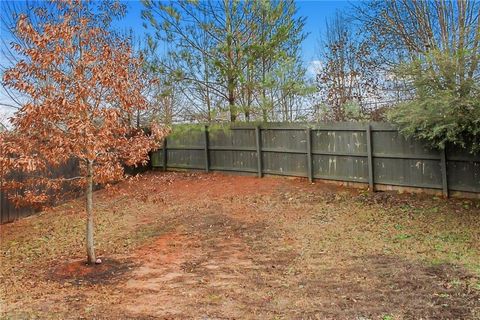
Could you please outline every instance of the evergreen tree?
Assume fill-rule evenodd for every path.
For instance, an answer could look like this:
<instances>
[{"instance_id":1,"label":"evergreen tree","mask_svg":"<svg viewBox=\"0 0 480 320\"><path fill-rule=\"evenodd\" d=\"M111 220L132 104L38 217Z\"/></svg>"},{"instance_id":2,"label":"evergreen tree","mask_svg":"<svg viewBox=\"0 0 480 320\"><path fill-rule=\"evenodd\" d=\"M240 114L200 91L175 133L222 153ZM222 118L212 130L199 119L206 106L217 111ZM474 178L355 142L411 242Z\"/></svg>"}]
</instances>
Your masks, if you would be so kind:
<instances>
[{"instance_id":1,"label":"evergreen tree","mask_svg":"<svg viewBox=\"0 0 480 320\"><path fill-rule=\"evenodd\" d=\"M264 121L273 119L269 112L277 112L283 109L274 110L273 105L281 87L279 81L296 79L298 89L303 86L304 70L300 66L299 48L305 36L303 32L304 18L296 18L297 10L293 0L285 1L259 0L239 1L233 0L209 1L173 1L167 4L161 1L144 1L145 9L142 16L155 31L155 40L169 42L167 53L175 63L174 67L170 66L167 70L178 75L177 80L180 85L188 88L195 100L200 101L208 110L206 120L211 121L215 113L225 110L230 114L230 121L234 122L242 115L247 120L259 113ZM283 93L289 95L297 94L303 90L284 90ZM280 68L285 72L278 78ZM288 64L297 68L284 68Z\"/></svg>"}]
</instances>

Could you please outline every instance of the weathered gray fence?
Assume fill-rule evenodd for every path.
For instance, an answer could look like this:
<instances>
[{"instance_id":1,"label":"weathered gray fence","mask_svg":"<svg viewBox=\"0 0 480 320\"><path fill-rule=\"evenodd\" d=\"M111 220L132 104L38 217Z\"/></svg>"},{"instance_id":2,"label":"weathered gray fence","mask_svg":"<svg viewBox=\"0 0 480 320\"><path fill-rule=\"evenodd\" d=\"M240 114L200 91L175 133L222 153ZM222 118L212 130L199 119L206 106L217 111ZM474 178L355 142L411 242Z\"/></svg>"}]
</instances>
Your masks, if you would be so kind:
<instances>
[{"instance_id":1,"label":"weathered gray fence","mask_svg":"<svg viewBox=\"0 0 480 320\"><path fill-rule=\"evenodd\" d=\"M174 168L245 172L255 173L259 176L266 174L307 177L311 180L320 179L354 182L368 184L372 191L377 186L397 186L436 189L441 190L447 197L450 191L480 193L480 158L457 148L448 148L444 151L430 150L423 143L406 139L391 125L384 123L361 124L357 123L336 123L317 125L234 127L229 129L205 130L192 129L173 134L167 138L162 149L152 154L152 167Z\"/></svg>"},{"instance_id":2,"label":"weathered gray fence","mask_svg":"<svg viewBox=\"0 0 480 320\"><path fill-rule=\"evenodd\" d=\"M14 220L31 215L36 211L31 208L27 207L17 207L8 199L8 195L6 192L2 192L2 187L0 186L0 224L14 221ZM71 177L78 176L79 170L78 163L72 160L60 167L51 169L50 176L64 177L68 178ZM57 195L57 203L71 199L83 194L83 190L70 186L64 186L62 190L62 194ZM130 175L134 175L146 171L150 169L150 165L145 166L131 167L125 166L125 172ZM22 175L15 174L13 179L22 179ZM0 173L0 184L3 182L1 172ZM97 189L101 186L94 186Z\"/></svg>"},{"instance_id":3,"label":"weathered gray fence","mask_svg":"<svg viewBox=\"0 0 480 320\"><path fill-rule=\"evenodd\" d=\"M31 208L16 208L8 199L6 194L0 190L0 224L16 220L16 219L30 215L34 212Z\"/></svg>"},{"instance_id":4,"label":"weathered gray fence","mask_svg":"<svg viewBox=\"0 0 480 320\"><path fill-rule=\"evenodd\" d=\"M8 194L4 190L2 193L2 188L0 185L0 224L13 221L23 217L25 217L35 213L34 209L27 207L16 207L8 198ZM71 161L60 167L53 170L50 173L51 176L59 176L72 177L77 175L78 171L78 166L75 161ZM63 194L58 198L65 200L71 198L75 193L77 191L71 188L65 189L64 187ZM17 179L21 179L24 177L20 174L14 174L10 178ZM0 184L4 183L3 182L2 176L0 173Z\"/></svg>"},{"instance_id":5,"label":"weathered gray fence","mask_svg":"<svg viewBox=\"0 0 480 320\"><path fill-rule=\"evenodd\" d=\"M453 191L480 195L480 156L474 156L463 150L456 148L448 148L444 151L430 150L421 142L408 140L401 136L395 128L388 124L382 123L361 124L355 123L334 123L336 124L310 125L234 127L230 129L208 130L195 128L172 134L165 141L163 149L152 154L151 161L153 167L192 169L245 172L259 175L268 174L307 177L311 180L320 179L352 182L368 184L371 190L380 186L397 186L435 189L440 190L446 195ZM32 214L34 210L27 208L17 208L8 201L7 196L0 188L0 223L8 222ZM73 163L60 169L62 175L72 175L79 168Z\"/></svg>"}]
</instances>

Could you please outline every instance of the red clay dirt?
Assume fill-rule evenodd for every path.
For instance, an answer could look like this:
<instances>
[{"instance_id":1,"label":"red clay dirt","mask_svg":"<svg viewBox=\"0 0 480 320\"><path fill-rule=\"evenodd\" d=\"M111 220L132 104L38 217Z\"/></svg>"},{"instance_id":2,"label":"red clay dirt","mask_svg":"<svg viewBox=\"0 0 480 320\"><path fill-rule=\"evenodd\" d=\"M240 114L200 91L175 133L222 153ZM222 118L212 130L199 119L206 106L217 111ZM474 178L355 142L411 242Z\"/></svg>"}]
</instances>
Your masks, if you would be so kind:
<instances>
[{"instance_id":1,"label":"red clay dirt","mask_svg":"<svg viewBox=\"0 0 480 320\"><path fill-rule=\"evenodd\" d=\"M57 281L62 281L62 280L77 284L84 282L85 283L93 284L102 283L102 284L111 282L115 280L130 269L132 264L127 261L122 262L111 259L103 259L102 264L87 264L84 259L70 262L59 264L53 271L50 277Z\"/></svg>"},{"instance_id":2,"label":"red clay dirt","mask_svg":"<svg viewBox=\"0 0 480 320\"><path fill-rule=\"evenodd\" d=\"M177 172L153 172L95 193L97 224L97 252L105 262L97 267L83 264L83 201L72 202L36 217L29 218L2 227L2 265L0 277L4 284L0 302L5 301L0 316L16 318L94 319L477 319L480 315L479 248L480 202L454 200L446 201L431 197L378 193L373 195L357 190L349 190L320 183L310 184L305 179L272 178Z\"/></svg>"}]
</instances>

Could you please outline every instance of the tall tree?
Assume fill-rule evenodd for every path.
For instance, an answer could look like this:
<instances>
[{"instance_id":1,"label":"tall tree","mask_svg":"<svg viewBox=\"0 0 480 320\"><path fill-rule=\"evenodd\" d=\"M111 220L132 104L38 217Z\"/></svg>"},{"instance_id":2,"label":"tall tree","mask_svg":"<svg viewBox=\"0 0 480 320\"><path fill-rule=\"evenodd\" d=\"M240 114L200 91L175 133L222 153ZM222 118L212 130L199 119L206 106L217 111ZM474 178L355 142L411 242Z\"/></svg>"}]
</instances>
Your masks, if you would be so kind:
<instances>
[{"instance_id":1,"label":"tall tree","mask_svg":"<svg viewBox=\"0 0 480 320\"><path fill-rule=\"evenodd\" d=\"M142 73L140 77L145 84L143 94L148 101L148 108L142 111L137 111L137 127L141 127L147 124L155 121L163 124L167 126L171 126L175 120L178 120L184 106L184 99L181 93L183 88L175 84L175 75L165 71L161 65L171 65L172 61L167 61L168 57L161 57L155 50L155 46L159 44L148 40L145 44L144 38L140 38L131 30L128 38L132 43L132 47L135 53L142 61Z\"/></svg>"},{"instance_id":2,"label":"tall tree","mask_svg":"<svg viewBox=\"0 0 480 320\"><path fill-rule=\"evenodd\" d=\"M87 259L89 263L95 263L93 198L92 189L95 184L102 184L123 178L124 174L123 165L135 165L147 161L149 151L157 146L164 132L152 125L152 134L148 135L136 127L133 120L137 111L146 108L147 102L142 94L144 84L140 78L140 61L134 57L127 42L110 33L106 27L109 17L124 9L118 2L103 2L100 7L79 0L70 2L54 1L51 10L39 10L35 12L38 22L34 26L25 14L18 17L16 33L22 42L13 44L13 48L23 59L4 73L3 80L6 86L24 94L29 99L12 118L13 129L3 139L0 162L4 168L26 172L28 178L21 182L6 181L6 187L22 187L25 191L24 196L18 196L15 200L36 205L43 203L52 192L57 193L63 185L71 183L85 187L87 217L86 230ZM52 167L57 167L73 159L79 163L81 175L73 178L60 177L49 174Z\"/></svg>"},{"instance_id":3,"label":"tall tree","mask_svg":"<svg viewBox=\"0 0 480 320\"><path fill-rule=\"evenodd\" d=\"M322 49L318 55L323 66L317 72L316 79L320 101L328 108L327 118L331 120L340 121L350 120L353 115L350 111L351 107L355 106L359 109L358 114L366 114L368 103L377 99L380 79L376 64L372 57L369 46L358 35L345 15L338 13L335 17L326 22L326 38L321 44Z\"/></svg>"},{"instance_id":4,"label":"tall tree","mask_svg":"<svg viewBox=\"0 0 480 320\"><path fill-rule=\"evenodd\" d=\"M237 86L241 39L245 30L239 29L247 15L244 10L245 4L238 1L225 0L220 2L213 1L203 2L181 1L172 1L168 3L161 1L144 1L145 8L143 16L154 29L156 40L171 42L170 48L167 52L170 59L177 63L173 65L163 65L164 69L174 74L181 81L196 92L196 98L200 98L208 111L208 119L212 116L213 103L212 95L216 95L227 101L232 122L236 119L237 113L235 102L237 98L235 90Z\"/></svg>"},{"instance_id":5,"label":"tall tree","mask_svg":"<svg viewBox=\"0 0 480 320\"><path fill-rule=\"evenodd\" d=\"M259 109L264 121L268 120L269 112L273 110L273 89L278 88L276 74L282 63L293 60L300 61L296 51L305 37L303 32L304 18L296 18L297 11L294 1L253 0L243 1L234 0L176 1L168 2L146 0L143 18L155 29L155 38L172 43L167 52L176 63L176 68L170 71L178 75L178 81L187 84L188 93L207 107L209 115L214 114L213 110L227 110L230 116L230 121L236 121L243 112L244 119L249 120Z\"/></svg>"},{"instance_id":6,"label":"tall tree","mask_svg":"<svg viewBox=\"0 0 480 320\"><path fill-rule=\"evenodd\" d=\"M307 35L303 30L306 18L297 16L297 8L295 2L291 0L285 1L265 1L254 1L253 24L256 31L248 49L248 56L253 67L250 83L263 121L284 119L284 120L292 118L285 112L292 107L306 91L305 78L305 70L302 66L302 61L300 55L300 46Z\"/></svg>"},{"instance_id":7,"label":"tall tree","mask_svg":"<svg viewBox=\"0 0 480 320\"><path fill-rule=\"evenodd\" d=\"M274 121L290 122L297 121L306 121L308 117L306 113L306 97L315 92L315 87L306 83L305 73L305 69L296 59L282 61L275 70L275 86L272 91L274 109L272 111L271 119Z\"/></svg>"}]
</instances>

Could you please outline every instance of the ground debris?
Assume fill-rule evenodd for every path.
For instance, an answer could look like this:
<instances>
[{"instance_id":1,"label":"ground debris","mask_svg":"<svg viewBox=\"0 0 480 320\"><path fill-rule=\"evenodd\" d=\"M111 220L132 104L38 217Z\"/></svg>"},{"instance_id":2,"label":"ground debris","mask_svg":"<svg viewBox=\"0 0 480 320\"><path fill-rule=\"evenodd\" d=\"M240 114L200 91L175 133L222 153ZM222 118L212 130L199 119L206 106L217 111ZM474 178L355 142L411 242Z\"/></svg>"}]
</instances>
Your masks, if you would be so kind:
<instances>
[{"instance_id":1,"label":"ground debris","mask_svg":"<svg viewBox=\"0 0 480 320\"><path fill-rule=\"evenodd\" d=\"M305 179L257 178L253 177L181 172L151 172L95 193L97 252L104 263L88 267L80 257L84 250L84 217L81 200L71 202L34 217L3 226L1 231L0 299L6 302L0 317L11 318L110 319L444 319L478 319L480 314L480 218L477 201L445 200L429 196L401 195L388 192L370 193L336 187L323 183L308 184Z\"/></svg>"}]
</instances>

